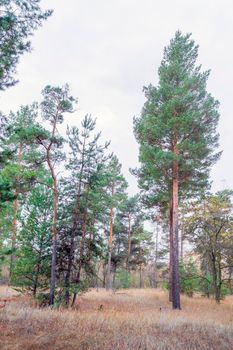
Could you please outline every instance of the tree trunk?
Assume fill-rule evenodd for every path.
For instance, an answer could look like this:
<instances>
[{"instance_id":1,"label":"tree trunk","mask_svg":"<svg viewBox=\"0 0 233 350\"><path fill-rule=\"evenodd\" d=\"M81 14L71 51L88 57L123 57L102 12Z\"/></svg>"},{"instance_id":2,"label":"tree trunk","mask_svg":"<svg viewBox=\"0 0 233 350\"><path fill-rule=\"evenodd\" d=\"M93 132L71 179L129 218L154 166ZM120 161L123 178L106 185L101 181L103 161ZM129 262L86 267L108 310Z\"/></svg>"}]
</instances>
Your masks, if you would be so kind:
<instances>
[{"instance_id":1,"label":"tree trunk","mask_svg":"<svg viewBox=\"0 0 233 350\"><path fill-rule=\"evenodd\" d=\"M178 218L178 193L179 183L178 185L179 177L179 173L178 162L175 158L173 161L173 168L172 191L172 227L173 241L173 245L172 252L173 250L172 263L172 303L173 309L181 309L180 302L180 296L179 273L179 241ZM174 150L175 155L178 155L178 150L175 145Z\"/></svg>"},{"instance_id":2,"label":"tree trunk","mask_svg":"<svg viewBox=\"0 0 233 350\"><path fill-rule=\"evenodd\" d=\"M113 231L113 209L111 206L110 210L110 214L109 219L110 223L109 232L108 251L108 257L107 274L107 282L106 287L107 290L112 289L111 271L111 265L112 249ZM115 185L113 182L112 189L112 199L115 193Z\"/></svg>"},{"instance_id":3,"label":"tree trunk","mask_svg":"<svg viewBox=\"0 0 233 350\"><path fill-rule=\"evenodd\" d=\"M154 287L157 288L158 286L158 271L157 267L158 259L158 238L159 232L158 223L157 221L156 227L155 248L155 276Z\"/></svg>"},{"instance_id":4,"label":"tree trunk","mask_svg":"<svg viewBox=\"0 0 233 350\"><path fill-rule=\"evenodd\" d=\"M73 225L71 235L70 250L68 258L68 263L67 270L65 278L65 306L68 307L69 307L70 299L70 280L72 267L73 263L75 248L75 237L77 233L78 223L78 216L80 213L80 188L78 193L76 207L74 213L73 221Z\"/></svg>"},{"instance_id":5,"label":"tree trunk","mask_svg":"<svg viewBox=\"0 0 233 350\"><path fill-rule=\"evenodd\" d=\"M78 284L80 283L81 277L81 272L83 267L84 253L85 244L86 232L86 225L87 215L87 211L85 210L81 229L82 235L81 241L80 244L80 252L78 268L77 273L75 280L75 283ZM77 292L75 291L73 294L73 298L71 306L72 308L75 304L77 296Z\"/></svg>"},{"instance_id":6,"label":"tree trunk","mask_svg":"<svg viewBox=\"0 0 233 350\"><path fill-rule=\"evenodd\" d=\"M172 302L172 284L173 266L173 235L172 224L173 210L172 199L170 199L169 206L169 247L170 245L169 254L169 301Z\"/></svg>"},{"instance_id":7,"label":"tree trunk","mask_svg":"<svg viewBox=\"0 0 233 350\"><path fill-rule=\"evenodd\" d=\"M50 293L49 301L49 305L54 305L55 296L56 282L56 266L57 246L57 229L56 225L57 219L57 183L56 176L54 172L54 170L52 167L53 187L53 215L52 236L52 257L51 272Z\"/></svg>"},{"instance_id":8,"label":"tree trunk","mask_svg":"<svg viewBox=\"0 0 233 350\"><path fill-rule=\"evenodd\" d=\"M180 254L180 259L182 265L183 263L183 254L184 248L183 250L184 246L184 240L183 236L184 236L183 230L183 226L182 225L181 230L180 241L181 239L180 245L181 249Z\"/></svg>"},{"instance_id":9,"label":"tree trunk","mask_svg":"<svg viewBox=\"0 0 233 350\"><path fill-rule=\"evenodd\" d=\"M141 290L142 286L142 267L140 263L140 266L139 273L140 279L139 283L140 281L140 285L139 285Z\"/></svg>"},{"instance_id":10,"label":"tree trunk","mask_svg":"<svg viewBox=\"0 0 233 350\"><path fill-rule=\"evenodd\" d=\"M217 304L220 304L221 298L221 288L222 284L221 275L221 270L218 262L217 261L216 257L214 252L212 252L212 262L213 280L215 296L215 300Z\"/></svg>"},{"instance_id":11,"label":"tree trunk","mask_svg":"<svg viewBox=\"0 0 233 350\"><path fill-rule=\"evenodd\" d=\"M73 232L75 232L72 230L71 242L70 246L70 250L68 259L68 263L67 270L65 278L65 306L67 307L69 306L70 296L70 279L72 266L74 253L74 236Z\"/></svg>"},{"instance_id":12,"label":"tree trunk","mask_svg":"<svg viewBox=\"0 0 233 350\"><path fill-rule=\"evenodd\" d=\"M232 273L233 269L231 265L229 268L229 285L230 295L232 295L233 294L232 281Z\"/></svg>"},{"instance_id":13,"label":"tree trunk","mask_svg":"<svg viewBox=\"0 0 233 350\"><path fill-rule=\"evenodd\" d=\"M13 272L15 260L16 259L15 252L16 244L17 224L17 217L19 202L17 197L18 197L20 190L19 192L19 188L16 188L15 192L15 196L16 198L14 202L13 208L13 212L12 231L12 249L10 265L10 278ZM23 146L21 142L19 145L19 149L17 158L17 162L19 166L21 165L22 161ZM18 178L17 176L16 181L19 182L19 177Z\"/></svg>"},{"instance_id":14,"label":"tree trunk","mask_svg":"<svg viewBox=\"0 0 233 350\"><path fill-rule=\"evenodd\" d=\"M10 278L12 277L13 269L14 269L14 265L16 257L15 255L16 243L17 222L18 203L19 204L17 197L14 202L13 209L13 215L14 215L12 223L12 250L10 262ZM15 193L16 196L18 196L18 190L16 190Z\"/></svg>"},{"instance_id":15,"label":"tree trunk","mask_svg":"<svg viewBox=\"0 0 233 350\"><path fill-rule=\"evenodd\" d=\"M129 271L129 261L131 253L131 214L129 214L128 219L128 247L127 254L126 267L126 271Z\"/></svg>"}]
</instances>

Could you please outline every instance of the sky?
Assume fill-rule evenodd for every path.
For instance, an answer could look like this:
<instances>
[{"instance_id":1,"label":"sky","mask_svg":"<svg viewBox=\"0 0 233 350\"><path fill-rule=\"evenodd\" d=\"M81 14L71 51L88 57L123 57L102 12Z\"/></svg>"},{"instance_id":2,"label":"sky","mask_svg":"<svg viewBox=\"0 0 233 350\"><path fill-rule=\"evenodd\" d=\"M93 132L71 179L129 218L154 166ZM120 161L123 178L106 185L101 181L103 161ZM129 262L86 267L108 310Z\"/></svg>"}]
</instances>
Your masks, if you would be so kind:
<instances>
[{"instance_id":1,"label":"sky","mask_svg":"<svg viewBox=\"0 0 233 350\"><path fill-rule=\"evenodd\" d=\"M130 174L128 169L138 167L138 147L133 134L133 116L139 116L145 100L142 89L149 84L158 85L158 69L162 59L164 47L168 45L178 29L184 33L192 33L192 37L199 46L198 64L202 65L203 70L211 69L207 89L220 103L220 120L218 130L220 134L220 148L223 152L221 159L213 168L211 175L213 183L212 190L216 191L225 188L233 188L233 164L232 160L233 138L233 110L232 106L233 58L233 4L231 0L142 0L41 0L41 6L46 9L53 9L54 13L32 37L33 51L21 57L16 78L20 80L17 85L0 94L0 109L4 112L17 111L20 106L41 100L41 91L45 85L62 85L69 83L72 95L78 98L76 112L65 117L65 123L79 126L84 114L90 114L97 119L97 130L102 130L102 141L111 140L110 150L116 154L122 164L122 170L129 184L129 193L134 194L137 190L136 179Z\"/></svg>"}]
</instances>

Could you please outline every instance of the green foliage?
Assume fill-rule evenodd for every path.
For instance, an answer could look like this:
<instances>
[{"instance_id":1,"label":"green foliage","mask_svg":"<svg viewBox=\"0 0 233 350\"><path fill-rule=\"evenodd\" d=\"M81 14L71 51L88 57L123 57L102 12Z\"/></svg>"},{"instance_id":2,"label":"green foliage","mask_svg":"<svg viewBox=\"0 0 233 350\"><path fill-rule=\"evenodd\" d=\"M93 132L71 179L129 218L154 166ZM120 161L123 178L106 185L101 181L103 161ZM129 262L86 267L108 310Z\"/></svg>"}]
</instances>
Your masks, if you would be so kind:
<instances>
[{"instance_id":1,"label":"green foliage","mask_svg":"<svg viewBox=\"0 0 233 350\"><path fill-rule=\"evenodd\" d=\"M204 293L208 295L215 293L216 301L219 302L224 284L224 271L227 272L227 268L232 266L233 262L233 253L232 249L233 245L233 236L232 195L232 191L225 190L214 194L206 194L202 201L190 203L186 219L184 221L184 228L187 238L195 247L196 252L199 254L201 262L201 268L204 279L202 283Z\"/></svg>"},{"instance_id":2,"label":"green foliage","mask_svg":"<svg viewBox=\"0 0 233 350\"><path fill-rule=\"evenodd\" d=\"M51 253L51 238L50 227L51 215L50 210L52 203L51 195L46 187L38 185L30 193L24 206L23 215L21 218L21 229L18 233L17 238L17 251L15 264L12 279L12 284L22 290L29 291L35 295L38 290L42 290L48 288L49 282L50 255Z\"/></svg>"},{"instance_id":3,"label":"green foliage","mask_svg":"<svg viewBox=\"0 0 233 350\"><path fill-rule=\"evenodd\" d=\"M42 23L45 20L52 14L52 10L42 11L40 7L40 0L1 0L0 9L0 86L0 90L3 90L13 85L17 82L14 78L16 66L18 64L20 56L25 52L31 51L31 44L28 39L33 33Z\"/></svg>"},{"instance_id":4,"label":"green foliage","mask_svg":"<svg viewBox=\"0 0 233 350\"><path fill-rule=\"evenodd\" d=\"M130 288L132 285L133 280L131 274L127 271L123 269L118 269L115 274L115 278L114 287L118 289L119 288Z\"/></svg>"},{"instance_id":5,"label":"green foliage","mask_svg":"<svg viewBox=\"0 0 233 350\"><path fill-rule=\"evenodd\" d=\"M180 287L181 293L183 293L189 296L190 297L192 297L194 293L195 292L199 290L200 282L201 278L199 277L199 273L197 268L195 264L191 259L189 262L181 264L180 267Z\"/></svg>"},{"instance_id":6,"label":"green foliage","mask_svg":"<svg viewBox=\"0 0 233 350\"><path fill-rule=\"evenodd\" d=\"M7 207L9 201L13 201L16 198L14 193L13 192L12 188L12 184L9 179L7 179L4 175L3 177L1 173L0 176L0 208Z\"/></svg>"},{"instance_id":7,"label":"green foliage","mask_svg":"<svg viewBox=\"0 0 233 350\"><path fill-rule=\"evenodd\" d=\"M189 34L183 35L178 31L168 47L165 48L162 62L158 71L159 83L157 87L150 85L144 88L146 99L140 118L134 118L134 133L140 147L139 154L140 168L134 171L138 178L139 185L143 192L146 205L150 207L156 205L162 208L167 208L171 193L173 174L173 162L178 160L179 172L179 181L180 191L179 195L187 198L195 194L208 184L209 167L219 158L220 154L215 152L218 142L218 136L216 128L219 117L218 109L219 103L205 90L210 71L201 72L201 67L195 65L198 53L198 48L191 39Z\"/></svg>"},{"instance_id":8,"label":"green foliage","mask_svg":"<svg viewBox=\"0 0 233 350\"><path fill-rule=\"evenodd\" d=\"M209 297L211 296L215 296L216 292L216 288L214 282L213 276L210 274L206 274L208 275L201 276L200 281L200 290L202 293L202 295ZM220 298L223 299L228 295L230 294L230 290L223 284L221 284L220 293Z\"/></svg>"}]
</instances>

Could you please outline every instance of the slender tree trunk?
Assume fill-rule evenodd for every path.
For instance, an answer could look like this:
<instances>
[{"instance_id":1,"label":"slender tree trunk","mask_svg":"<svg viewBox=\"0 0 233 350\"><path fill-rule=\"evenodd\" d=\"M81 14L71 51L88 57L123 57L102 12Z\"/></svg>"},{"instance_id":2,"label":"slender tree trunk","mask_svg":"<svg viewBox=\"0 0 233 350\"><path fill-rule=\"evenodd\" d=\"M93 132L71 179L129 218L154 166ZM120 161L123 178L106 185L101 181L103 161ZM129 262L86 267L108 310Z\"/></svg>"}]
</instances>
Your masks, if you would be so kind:
<instances>
[{"instance_id":1,"label":"slender tree trunk","mask_svg":"<svg viewBox=\"0 0 233 350\"><path fill-rule=\"evenodd\" d=\"M73 231L72 229L72 234L71 238L70 249L68 260L67 270L65 278L65 306L67 307L69 306L70 296L70 279L72 266L74 253L74 236Z\"/></svg>"},{"instance_id":2,"label":"slender tree trunk","mask_svg":"<svg viewBox=\"0 0 233 350\"><path fill-rule=\"evenodd\" d=\"M215 253L212 253L213 274L213 280L215 292L215 299L217 304L220 304L221 298L221 290L222 282L221 269L221 265L219 260L218 257L216 259Z\"/></svg>"},{"instance_id":3,"label":"slender tree trunk","mask_svg":"<svg viewBox=\"0 0 233 350\"><path fill-rule=\"evenodd\" d=\"M85 246L86 230L86 217L87 213L86 210L83 219L83 221L81 230L82 232L82 236L80 244L80 252L79 261L76 278L75 279L75 283L78 284L80 283L81 277L81 272L83 267L84 251ZM71 306L72 308L75 304L77 296L77 292L76 291L73 293L73 297Z\"/></svg>"},{"instance_id":4,"label":"slender tree trunk","mask_svg":"<svg viewBox=\"0 0 233 350\"><path fill-rule=\"evenodd\" d=\"M112 289L111 271L111 264L112 250L113 232L113 209L111 206L110 211L109 220L110 224L109 231L108 251L108 257L107 274L107 290ZM115 193L115 185L113 182L112 189L112 199Z\"/></svg>"},{"instance_id":5,"label":"slender tree trunk","mask_svg":"<svg viewBox=\"0 0 233 350\"><path fill-rule=\"evenodd\" d=\"M53 177L53 215L52 236L52 256L51 273L50 292L49 305L54 305L55 296L56 282L56 266L57 246L57 229L56 225L57 219L57 181L56 176L53 169L52 175Z\"/></svg>"},{"instance_id":6,"label":"slender tree trunk","mask_svg":"<svg viewBox=\"0 0 233 350\"><path fill-rule=\"evenodd\" d=\"M129 261L131 253L131 214L129 214L128 219L128 245L127 256L126 267L126 271L130 272L129 271Z\"/></svg>"},{"instance_id":7,"label":"slender tree trunk","mask_svg":"<svg viewBox=\"0 0 233 350\"><path fill-rule=\"evenodd\" d=\"M233 294L232 281L232 274L233 268L231 267L233 266L229 267L229 286L230 294L232 295Z\"/></svg>"},{"instance_id":8,"label":"slender tree trunk","mask_svg":"<svg viewBox=\"0 0 233 350\"><path fill-rule=\"evenodd\" d=\"M16 259L15 252L16 245L17 225L17 216L19 204L18 198L17 198L19 194L19 188L16 188L15 193L15 195L16 199L14 200L13 209L12 231L12 251L10 265L10 277L11 277L13 272L15 260ZM17 162L19 166L21 165L22 161L22 157L23 147L22 143L20 143L19 148L17 159ZM16 179L17 183L19 180L18 176Z\"/></svg>"},{"instance_id":9,"label":"slender tree trunk","mask_svg":"<svg viewBox=\"0 0 233 350\"><path fill-rule=\"evenodd\" d=\"M77 201L75 211L74 210L73 225L71 235L70 250L68 258L68 264L65 279L65 303L66 307L68 307L70 302L70 280L73 262L75 249L75 237L77 233L78 223L78 217L80 213L80 196L81 188L79 185L79 192L77 196Z\"/></svg>"},{"instance_id":10,"label":"slender tree trunk","mask_svg":"<svg viewBox=\"0 0 233 350\"><path fill-rule=\"evenodd\" d=\"M74 211L73 220L73 224L71 236L70 254L69 254L67 271L65 279L65 304L67 308L69 306L70 298L70 290L69 292L70 284L70 280L73 261L75 249L76 249L75 242L75 237L77 234L78 225L80 213L80 206L81 190L83 177L84 165L85 152L86 144L86 136L84 136L83 140L82 155L82 159L80 172L79 176L78 189L77 193L76 206Z\"/></svg>"},{"instance_id":11,"label":"slender tree trunk","mask_svg":"<svg viewBox=\"0 0 233 350\"><path fill-rule=\"evenodd\" d=\"M12 230L12 250L10 262L10 277L12 277L13 269L14 269L14 265L16 258L15 253L16 245L16 241L17 223L17 217L18 207L19 203L17 197L14 201L13 208L13 213ZM18 190L15 191L15 196L18 196Z\"/></svg>"},{"instance_id":12,"label":"slender tree trunk","mask_svg":"<svg viewBox=\"0 0 233 350\"><path fill-rule=\"evenodd\" d=\"M35 298L37 291L39 278L40 274L42 258L42 252L43 246L42 239L41 237L39 251L39 256L37 261L35 277L33 287L33 295Z\"/></svg>"},{"instance_id":13,"label":"slender tree trunk","mask_svg":"<svg viewBox=\"0 0 233 350\"><path fill-rule=\"evenodd\" d=\"M33 285L33 296L35 297L37 292L38 284L39 277L40 273L41 261L41 256L39 256L39 258L37 262L35 277Z\"/></svg>"},{"instance_id":14,"label":"slender tree trunk","mask_svg":"<svg viewBox=\"0 0 233 350\"><path fill-rule=\"evenodd\" d=\"M158 234L159 236L158 221L156 224L156 230L155 245L155 283L154 287L157 288L158 286L158 271L157 267L158 259Z\"/></svg>"},{"instance_id":15,"label":"slender tree trunk","mask_svg":"<svg viewBox=\"0 0 233 350\"><path fill-rule=\"evenodd\" d=\"M142 264L140 264L140 271L139 269L140 277L140 290L143 286L142 277Z\"/></svg>"},{"instance_id":16,"label":"slender tree trunk","mask_svg":"<svg viewBox=\"0 0 233 350\"><path fill-rule=\"evenodd\" d=\"M180 260L183 265L183 254L184 248L183 250L184 246L184 242L183 235L184 237L183 229L183 225L181 228L181 234L180 241L181 239L180 245L181 249L180 254Z\"/></svg>"},{"instance_id":17,"label":"slender tree trunk","mask_svg":"<svg viewBox=\"0 0 233 350\"><path fill-rule=\"evenodd\" d=\"M180 296L179 273L179 241L178 218L178 192L179 184L178 186L179 177L179 173L178 162L175 158L173 161L173 168L172 191L172 201L173 205L172 216L172 225L173 241L172 272L173 270L172 277L172 303L173 309L181 309L180 302ZM178 155L178 150L175 145L174 150L175 155Z\"/></svg>"},{"instance_id":18,"label":"slender tree trunk","mask_svg":"<svg viewBox=\"0 0 233 350\"><path fill-rule=\"evenodd\" d=\"M173 210L172 199L170 199L169 206L169 243L170 247L169 252L169 301L172 302L172 285L173 267L173 235L172 224Z\"/></svg>"}]
</instances>

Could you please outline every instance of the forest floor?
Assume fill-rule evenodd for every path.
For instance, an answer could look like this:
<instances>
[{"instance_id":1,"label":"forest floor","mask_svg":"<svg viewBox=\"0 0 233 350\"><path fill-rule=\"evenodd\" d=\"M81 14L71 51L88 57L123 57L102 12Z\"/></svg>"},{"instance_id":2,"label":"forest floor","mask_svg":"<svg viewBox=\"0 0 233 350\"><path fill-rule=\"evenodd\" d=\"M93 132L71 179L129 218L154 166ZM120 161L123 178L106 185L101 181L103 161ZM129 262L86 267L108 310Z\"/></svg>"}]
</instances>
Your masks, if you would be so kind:
<instances>
[{"instance_id":1,"label":"forest floor","mask_svg":"<svg viewBox=\"0 0 233 350\"><path fill-rule=\"evenodd\" d=\"M182 297L182 311L172 311L167 298L167 293L161 290L147 289L140 290L136 289L118 291L114 293L103 290L92 290L84 295L79 297L75 310L51 310L47 308L41 309L35 306L30 297L17 296L14 291L6 287L0 287L0 350L7 350L118 350L233 350L233 297L227 297L220 305L216 305L214 301L198 296L192 298Z\"/></svg>"}]
</instances>

